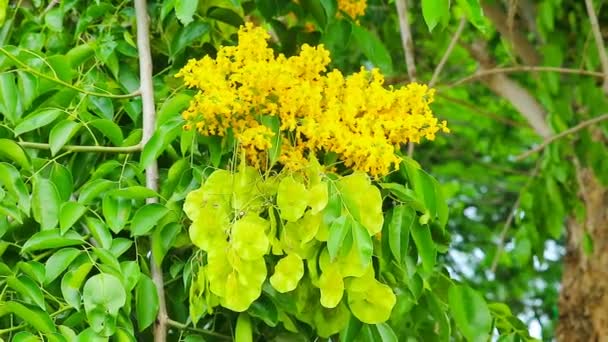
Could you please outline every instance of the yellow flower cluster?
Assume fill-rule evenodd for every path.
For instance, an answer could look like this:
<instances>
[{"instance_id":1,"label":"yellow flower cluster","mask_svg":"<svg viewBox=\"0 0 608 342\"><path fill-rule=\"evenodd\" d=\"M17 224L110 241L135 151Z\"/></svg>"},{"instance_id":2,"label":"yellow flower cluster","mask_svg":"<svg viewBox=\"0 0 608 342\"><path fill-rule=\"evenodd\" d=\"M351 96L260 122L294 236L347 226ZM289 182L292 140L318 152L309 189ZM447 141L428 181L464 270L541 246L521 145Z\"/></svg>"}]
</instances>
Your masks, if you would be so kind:
<instances>
[{"instance_id":1,"label":"yellow flower cluster","mask_svg":"<svg viewBox=\"0 0 608 342\"><path fill-rule=\"evenodd\" d=\"M344 12L354 19L365 14L365 12L367 5L367 0L338 0L337 2L339 10Z\"/></svg>"},{"instance_id":2,"label":"yellow flower cluster","mask_svg":"<svg viewBox=\"0 0 608 342\"><path fill-rule=\"evenodd\" d=\"M196 128L201 134L224 136L231 129L251 164L262 169L273 141L283 141L279 161L288 168L300 168L312 153L335 152L346 167L366 172L373 176L385 175L398 166L400 160L395 153L400 146L408 142L419 142L423 137L432 141L439 130L448 131L445 121L440 123L433 115L428 105L433 101L433 91L426 86L414 83L397 89L385 88L383 76L376 69L369 71L364 69L347 77L337 70L326 72L330 60L329 53L322 45L315 47L303 45L299 54L288 58L281 54L276 57L267 44L268 34L262 29L249 24L239 29L239 46L221 47L215 59L206 56L199 60L192 60L176 75L183 78L187 86L200 89L183 115L188 127ZM277 132L262 124L264 118L278 117L281 126ZM278 133L281 139L274 139Z\"/></svg>"}]
</instances>

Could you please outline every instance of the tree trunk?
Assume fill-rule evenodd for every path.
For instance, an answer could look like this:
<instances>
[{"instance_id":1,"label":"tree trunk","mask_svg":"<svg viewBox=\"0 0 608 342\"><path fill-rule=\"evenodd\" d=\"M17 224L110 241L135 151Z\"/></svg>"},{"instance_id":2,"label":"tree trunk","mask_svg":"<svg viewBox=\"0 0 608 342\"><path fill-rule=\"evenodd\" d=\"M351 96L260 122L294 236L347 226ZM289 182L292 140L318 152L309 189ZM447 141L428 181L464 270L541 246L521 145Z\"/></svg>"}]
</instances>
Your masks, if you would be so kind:
<instances>
[{"instance_id":1,"label":"tree trunk","mask_svg":"<svg viewBox=\"0 0 608 342\"><path fill-rule=\"evenodd\" d=\"M557 341L576 342L608 341L608 189L602 186L589 169L579 168L578 172L580 195L586 206L586 216L583 222L577 222L574 218L568 220L568 231L566 253L563 264L563 274L559 302L559 320L556 333ZM591 255L586 255L582 247L585 231L589 234L593 241L593 251Z\"/></svg>"}]
</instances>

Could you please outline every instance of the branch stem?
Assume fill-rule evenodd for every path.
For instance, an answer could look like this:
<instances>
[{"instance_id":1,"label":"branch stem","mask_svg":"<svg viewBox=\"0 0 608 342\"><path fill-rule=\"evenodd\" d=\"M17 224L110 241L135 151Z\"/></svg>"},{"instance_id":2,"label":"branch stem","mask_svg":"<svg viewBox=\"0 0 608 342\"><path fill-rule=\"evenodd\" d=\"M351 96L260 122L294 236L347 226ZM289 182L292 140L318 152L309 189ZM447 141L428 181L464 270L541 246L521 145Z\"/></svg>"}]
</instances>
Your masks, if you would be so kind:
<instances>
[{"instance_id":1,"label":"branch stem","mask_svg":"<svg viewBox=\"0 0 608 342\"><path fill-rule=\"evenodd\" d=\"M123 147L103 146L70 145L66 145L61 148L61 150L72 152L88 152L111 153L131 153L140 152L142 149L142 145L138 144L138 145L127 146ZM18 142L19 145L24 148L29 149L50 150L50 144L45 143L27 142Z\"/></svg>"},{"instance_id":2,"label":"branch stem","mask_svg":"<svg viewBox=\"0 0 608 342\"><path fill-rule=\"evenodd\" d=\"M541 151L549 145L557 140L566 136L577 132L587 127L603 121L608 120L608 113L607 113L582 122L573 127L552 136L546 139L540 144L532 149L525 152L515 158L516 161L520 161L536 153Z\"/></svg>"},{"instance_id":3,"label":"branch stem","mask_svg":"<svg viewBox=\"0 0 608 342\"><path fill-rule=\"evenodd\" d=\"M445 87L450 88L481 79L487 76L499 74L504 74L524 72L553 72L567 74L573 74L597 77L601 79L605 77L603 73L579 69L564 68L558 67L536 66L518 66L514 67L510 67L487 69L481 70L472 75L467 76L455 82L445 85Z\"/></svg>"},{"instance_id":4,"label":"branch stem","mask_svg":"<svg viewBox=\"0 0 608 342\"><path fill-rule=\"evenodd\" d=\"M214 337L225 340L230 340L232 339L228 336L214 332L209 330L192 327L189 326L185 324L175 321L171 319L167 319L167 324L172 327L182 330L187 330L209 336Z\"/></svg>"},{"instance_id":5,"label":"branch stem","mask_svg":"<svg viewBox=\"0 0 608 342\"><path fill-rule=\"evenodd\" d=\"M603 90L608 96L608 55L605 48L601 33L600 28L598 21L597 15L594 9L592 0L585 0L586 7L589 18L599 57L601 63L604 76Z\"/></svg>"},{"instance_id":6,"label":"branch stem","mask_svg":"<svg viewBox=\"0 0 608 342\"><path fill-rule=\"evenodd\" d=\"M139 90L129 94L115 94L107 93L91 92L59 79L55 77L50 76L40 72L34 69L25 63L21 61L5 49L0 46L0 52L7 56L11 60L25 71L34 75L48 80L76 91L90 96L105 97L107 98L124 99L136 97L140 95Z\"/></svg>"},{"instance_id":7,"label":"branch stem","mask_svg":"<svg viewBox=\"0 0 608 342\"><path fill-rule=\"evenodd\" d=\"M142 147L146 144L153 135L156 123L156 115L154 99L153 78L152 80L153 68L149 37L149 19L146 0L134 0L137 26L137 44L139 59L140 77L141 83L140 88L142 100L143 124ZM168 317L165 297L163 273L161 265L156 262L155 254L153 251L150 262L152 279L156 287L159 303L159 309L156 322L154 329L154 342L166 342ZM146 182L146 187L154 191L158 191L158 163L155 161L145 168ZM147 203L157 203L159 198L151 197L146 200ZM150 243L154 246L154 240Z\"/></svg>"},{"instance_id":8,"label":"branch stem","mask_svg":"<svg viewBox=\"0 0 608 342\"><path fill-rule=\"evenodd\" d=\"M429 83L429 87L433 87L436 83L440 74L444 67L447 61L458 41L466 25L467 20L464 16L460 21L456 31L453 36L448 46L439 63L435 69Z\"/></svg>"}]
</instances>

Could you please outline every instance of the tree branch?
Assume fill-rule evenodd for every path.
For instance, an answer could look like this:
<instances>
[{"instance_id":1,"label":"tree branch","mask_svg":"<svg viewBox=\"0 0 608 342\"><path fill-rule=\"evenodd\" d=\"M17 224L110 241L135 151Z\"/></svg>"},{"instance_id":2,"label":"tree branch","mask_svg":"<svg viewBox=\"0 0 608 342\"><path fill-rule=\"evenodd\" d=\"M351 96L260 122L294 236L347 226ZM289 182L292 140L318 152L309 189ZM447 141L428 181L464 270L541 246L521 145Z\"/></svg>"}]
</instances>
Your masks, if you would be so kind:
<instances>
[{"instance_id":1,"label":"tree branch","mask_svg":"<svg viewBox=\"0 0 608 342\"><path fill-rule=\"evenodd\" d=\"M121 94L101 93L88 91L73 85L57 78L49 76L36 70L32 68L28 65L21 61L6 50L0 46L0 51L16 64L22 68L23 70L27 72L61 85L87 95L101 97L120 99L130 98L139 96L141 92L137 91L129 94Z\"/></svg>"},{"instance_id":2,"label":"tree branch","mask_svg":"<svg viewBox=\"0 0 608 342\"><path fill-rule=\"evenodd\" d=\"M472 113L482 117L485 117L510 126L517 127L527 127L527 124L512 120L491 112L485 111L478 107L468 102L446 95L441 92L437 92L436 95L437 97L464 107L470 110Z\"/></svg>"},{"instance_id":3,"label":"tree branch","mask_svg":"<svg viewBox=\"0 0 608 342\"><path fill-rule=\"evenodd\" d=\"M494 256L491 266L491 272L495 273L501 255L504 250L504 245L506 238L507 233L512 224L513 220L518 209L521 203L521 199L522 195L527 189L530 185L538 173L540 165L540 162L537 162L535 168L529 176L528 180L521 190L516 201L511 209L503 227L501 231L497 245L497 250Z\"/></svg>"},{"instance_id":4,"label":"tree branch","mask_svg":"<svg viewBox=\"0 0 608 342\"><path fill-rule=\"evenodd\" d=\"M490 4L486 1L482 1L482 7L485 16L491 20L496 28L505 39L511 43L516 54L520 56L524 63L528 65L537 65L540 59L534 47L519 30L510 30L507 22L507 18L503 10L495 5Z\"/></svg>"},{"instance_id":5,"label":"tree branch","mask_svg":"<svg viewBox=\"0 0 608 342\"><path fill-rule=\"evenodd\" d=\"M591 119L583 121L575 126L564 131L554 135L546 139L540 144L534 148L530 150L523 153L515 158L515 161L520 161L542 150L555 141L566 136L577 132L587 127L603 121L608 120L608 113Z\"/></svg>"},{"instance_id":6,"label":"tree branch","mask_svg":"<svg viewBox=\"0 0 608 342\"><path fill-rule=\"evenodd\" d=\"M586 7L589 18L599 57L602 67L604 75L604 80L603 87L604 93L608 95L608 55L605 48L600 29L597 16L593 7L593 4L591 0L585 0Z\"/></svg>"},{"instance_id":7,"label":"tree branch","mask_svg":"<svg viewBox=\"0 0 608 342\"><path fill-rule=\"evenodd\" d=\"M152 78L153 70L149 38L149 20L146 0L135 0L135 8L137 24L137 43L139 58L140 78L141 82L140 89L142 98L143 118L143 126L142 147L146 144L154 133L156 122L153 82ZM150 259L152 279L156 287L159 301L159 309L154 331L154 340L157 342L162 342L166 341L168 315L166 306L162 268L155 261L154 254ZM146 185L150 190L158 191L158 165L155 160L145 169L146 179ZM157 203L159 198L151 197L146 200L147 203Z\"/></svg>"},{"instance_id":8,"label":"tree branch","mask_svg":"<svg viewBox=\"0 0 608 342\"><path fill-rule=\"evenodd\" d=\"M395 3L397 10L400 28L400 34L405 57L406 66L410 82L415 82L417 77L415 58L413 43L409 21L407 15L407 0L396 0ZM414 146L413 142L408 142L408 149L407 153L409 157L412 157L414 152Z\"/></svg>"},{"instance_id":9,"label":"tree branch","mask_svg":"<svg viewBox=\"0 0 608 342\"><path fill-rule=\"evenodd\" d=\"M539 102L531 95L529 91L516 82L507 77L502 73L493 73L482 79L485 84L494 92L500 96L508 100L526 119L535 132L543 138L548 138L551 134L551 129L545 121L546 112ZM487 52L485 44L480 41L470 46L467 46L468 50L479 63L482 69L490 69L494 68L494 64Z\"/></svg>"},{"instance_id":10,"label":"tree branch","mask_svg":"<svg viewBox=\"0 0 608 342\"><path fill-rule=\"evenodd\" d=\"M71 152L87 152L110 153L133 153L142 151L142 147L139 143L138 145L126 146L122 147L106 146L102 146L70 145L65 145L60 149ZM27 142L17 142L21 147L29 149L50 150L50 144L45 143Z\"/></svg>"},{"instance_id":11,"label":"tree branch","mask_svg":"<svg viewBox=\"0 0 608 342\"><path fill-rule=\"evenodd\" d=\"M433 87L438 79L441 72L453 50L460 37L465 26L467 21L464 16L460 21L456 31L452 37L450 42L439 63L435 69L429 83L429 87Z\"/></svg>"},{"instance_id":12,"label":"tree branch","mask_svg":"<svg viewBox=\"0 0 608 342\"><path fill-rule=\"evenodd\" d=\"M194 328L196 327L191 327L185 324L175 321L171 319L167 319L167 324L172 327L183 330L188 330L194 332L196 332L200 334L217 338L224 340L232 340L230 336L228 336L204 329Z\"/></svg>"},{"instance_id":13,"label":"tree branch","mask_svg":"<svg viewBox=\"0 0 608 342\"><path fill-rule=\"evenodd\" d=\"M479 80L491 75L527 72L553 72L565 74L572 74L596 77L601 78L605 77L603 73L579 69L542 66L518 66L514 67L496 68L481 70L472 75L467 76L455 82L445 85L445 87L452 88L470 82Z\"/></svg>"},{"instance_id":14,"label":"tree branch","mask_svg":"<svg viewBox=\"0 0 608 342\"><path fill-rule=\"evenodd\" d=\"M407 71L411 82L416 81L416 70L414 50L413 43L409 21L407 15L407 0L396 0L395 2L397 10L400 28L400 32L403 50L404 50L406 66L407 66Z\"/></svg>"}]
</instances>

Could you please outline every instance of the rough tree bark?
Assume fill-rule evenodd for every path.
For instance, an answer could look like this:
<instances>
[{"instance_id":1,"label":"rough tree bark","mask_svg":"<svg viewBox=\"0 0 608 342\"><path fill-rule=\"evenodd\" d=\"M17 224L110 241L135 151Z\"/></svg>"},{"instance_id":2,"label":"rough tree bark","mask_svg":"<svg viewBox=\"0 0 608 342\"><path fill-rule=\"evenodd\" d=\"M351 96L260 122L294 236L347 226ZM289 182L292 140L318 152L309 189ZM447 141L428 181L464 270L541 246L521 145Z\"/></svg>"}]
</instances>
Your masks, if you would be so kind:
<instances>
[{"instance_id":1,"label":"rough tree bark","mask_svg":"<svg viewBox=\"0 0 608 342\"><path fill-rule=\"evenodd\" d=\"M579 195L586 205L586 219L579 223L573 218L569 218L567 223L568 229L566 253L563 262L562 286L559 301L559 320L556 335L558 341L573 342L608 341L608 190L599 183L592 171L587 168L577 167L577 172L579 180ZM581 245L585 232L591 235L594 247L592 255L587 256L583 253Z\"/></svg>"},{"instance_id":2,"label":"rough tree bark","mask_svg":"<svg viewBox=\"0 0 608 342\"><path fill-rule=\"evenodd\" d=\"M608 188L601 184L590 168L581 165L575 156L573 162L575 167L578 184L578 193L585 206L585 219L579 222L573 217L566 219L566 254L563 260L563 271L559 302L559 319L556 334L557 341L570 342L608 342ZM504 76L484 78L484 83L498 95L510 101L527 120L539 136L548 139L551 132L545 121L544 109L529 92L514 81ZM539 58L536 51L519 30L509 31L504 10L485 1L483 7L485 13L505 39L509 40L515 51L526 65L535 65ZM491 67L486 51L478 46L470 46L469 51L479 62L481 67ZM589 234L594 244L592 255L586 256L581 247L585 234ZM608 61L602 65L608 81ZM596 32L596 44L602 49L603 45ZM592 8L588 8L592 23L595 15ZM595 134L595 139L605 139L599 134ZM608 88L606 80L604 88Z\"/></svg>"}]
</instances>

